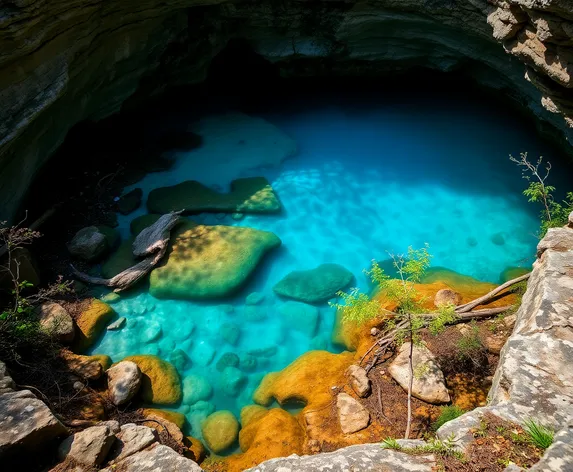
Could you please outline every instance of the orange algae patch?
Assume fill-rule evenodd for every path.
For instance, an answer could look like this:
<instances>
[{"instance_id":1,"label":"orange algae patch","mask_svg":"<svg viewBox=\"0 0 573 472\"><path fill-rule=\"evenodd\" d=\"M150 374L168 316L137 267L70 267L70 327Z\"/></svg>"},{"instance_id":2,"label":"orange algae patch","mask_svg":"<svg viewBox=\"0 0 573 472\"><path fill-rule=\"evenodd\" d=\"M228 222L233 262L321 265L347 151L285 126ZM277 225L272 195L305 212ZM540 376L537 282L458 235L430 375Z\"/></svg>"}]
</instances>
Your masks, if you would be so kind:
<instances>
[{"instance_id":1,"label":"orange algae patch","mask_svg":"<svg viewBox=\"0 0 573 472\"><path fill-rule=\"evenodd\" d=\"M182 395L179 375L176 369L172 364L153 355L138 355L136 356L129 356L123 360L135 362L142 372L142 381L139 394L144 402L148 403L168 405L178 403L181 399Z\"/></svg>"},{"instance_id":2,"label":"orange algae patch","mask_svg":"<svg viewBox=\"0 0 573 472\"><path fill-rule=\"evenodd\" d=\"M457 374L447 378L449 390L453 391L453 404L459 407L463 410L468 411L478 407L485 406L487 401L487 394L489 389L488 385L484 384L483 380L478 378L472 377L466 374Z\"/></svg>"},{"instance_id":3,"label":"orange algae patch","mask_svg":"<svg viewBox=\"0 0 573 472\"><path fill-rule=\"evenodd\" d=\"M150 408L144 408L140 410L145 417L151 417L156 416L166 420L176 425L179 429L183 429L186 419L185 415L181 413L173 411L160 409Z\"/></svg>"},{"instance_id":4,"label":"orange algae patch","mask_svg":"<svg viewBox=\"0 0 573 472\"><path fill-rule=\"evenodd\" d=\"M287 456L291 454L302 454L305 440L305 431L297 419L286 411L275 407L256 420L249 423L240 433L240 447L247 449L244 453L232 455L224 458L218 457L209 458L201 465L206 471L239 472L259 464L264 461L274 458Z\"/></svg>"},{"instance_id":5,"label":"orange algae patch","mask_svg":"<svg viewBox=\"0 0 573 472\"><path fill-rule=\"evenodd\" d=\"M74 344L74 350L81 352L85 351L95 343L106 327L115 315L115 311L107 304L97 299L93 299L89 304L87 308L82 311L77 317L75 321L77 326L76 335L76 340Z\"/></svg>"},{"instance_id":6,"label":"orange algae patch","mask_svg":"<svg viewBox=\"0 0 573 472\"><path fill-rule=\"evenodd\" d=\"M306 406L303 411L322 407L333 400L331 389L332 386L345 384L344 373L348 366L353 363L354 353L344 352L340 354L335 354L324 351L309 351L298 358L280 372L271 373L265 376L253 396L254 402L268 407L275 398L281 405L293 400L304 402Z\"/></svg>"}]
</instances>

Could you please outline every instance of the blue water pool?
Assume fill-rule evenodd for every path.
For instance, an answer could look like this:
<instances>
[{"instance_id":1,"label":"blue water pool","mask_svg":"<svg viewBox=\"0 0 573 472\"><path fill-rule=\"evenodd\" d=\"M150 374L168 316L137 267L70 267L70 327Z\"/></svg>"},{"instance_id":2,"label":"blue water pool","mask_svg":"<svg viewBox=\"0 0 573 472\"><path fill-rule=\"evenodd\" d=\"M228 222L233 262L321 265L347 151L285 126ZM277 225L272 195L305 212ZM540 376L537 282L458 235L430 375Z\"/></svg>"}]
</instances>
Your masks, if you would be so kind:
<instances>
[{"instance_id":1,"label":"blue water pool","mask_svg":"<svg viewBox=\"0 0 573 472\"><path fill-rule=\"evenodd\" d=\"M181 406L175 408L188 416L192 436L201 437L200 422L213 410L228 409L238 415L242 406L252 403L252 393L265 373L281 369L309 349L339 349L330 342L335 312L326 304L319 306L319 326L312 334L305 327L289 325L277 312L283 301L273 294L271 287L292 270L309 269L326 262L339 263L354 273L358 287L368 287L362 271L374 259L386 259L388 252L404 252L410 244L417 248L428 242L435 266L442 266L484 281L497 282L504 267L530 265L536 243L537 211L520 193L525 184L508 155L523 151L552 158L551 153L531 129L512 119L512 114L479 100L461 100L442 96L418 101L380 100L369 103L306 103L251 115L218 113L187 124L204 137L202 148L177 155L177 163L171 170L148 175L135 186L143 188L144 196L154 188L193 179L226 191L232 178L261 175L267 177L280 198L285 211L279 215L248 216L238 222L229 215L200 215L195 219L203 223L248 226L274 232L284 242L281 248L268 256L245 287L231 299L203 302L153 299L143 288L122 298L113 305L118 314L129 319L122 331L108 332L92 352L109 354L115 362L132 354L156 354L168 360L178 348L188 354L190 361L180 373L186 395ZM265 295L259 307L266 317L251 322L243 316L246 296L255 291ZM227 353L235 353L241 362L232 373L219 371L216 363ZM146 211L142 209L120 220L120 230L127 236L131 219Z\"/></svg>"}]
</instances>

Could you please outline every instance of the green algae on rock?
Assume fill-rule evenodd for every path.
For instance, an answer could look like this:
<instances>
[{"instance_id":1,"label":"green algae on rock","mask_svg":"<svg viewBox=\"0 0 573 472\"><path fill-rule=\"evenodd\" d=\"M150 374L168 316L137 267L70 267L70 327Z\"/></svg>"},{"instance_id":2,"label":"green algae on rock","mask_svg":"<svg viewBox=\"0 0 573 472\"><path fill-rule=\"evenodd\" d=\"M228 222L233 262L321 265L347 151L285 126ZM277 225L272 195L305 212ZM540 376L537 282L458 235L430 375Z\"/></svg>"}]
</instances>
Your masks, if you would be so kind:
<instances>
[{"instance_id":1,"label":"green algae on rock","mask_svg":"<svg viewBox=\"0 0 573 472\"><path fill-rule=\"evenodd\" d=\"M139 394L144 402L153 404L166 405L170 405L178 403L182 399L182 394L179 375L176 369L172 364L153 355L139 355L135 356L130 356L124 359L126 361L131 361L138 365L142 373L142 381Z\"/></svg>"},{"instance_id":2,"label":"green algae on rock","mask_svg":"<svg viewBox=\"0 0 573 472\"><path fill-rule=\"evenodd\" d=\"M238 437L239 427L239 423L235 417L230 411L222 410L214 413L207 417L202 426L203 437L208 447L216 453L223 451L232 445Z\"/></svg>"},{"instance_id":3,"label":"green algae on rock","mask_svg":"<svg viewBox=\"0 0 573 472\"><path fill-rule=\"evenodd\" d=\"M207 299L227 296L243 284L266 253L281 244L281 240L273 233L244 227L210 226L198 225L186 220L174 230L168 253L161 265L152 271L150 277L150 294L157 298L188 299Z\"/></svg>"},{"instance_id":4,"label":"green algae on rock","mask_svg":"<svg viewBox=\"0 0 573 472\"><path fill-rule=\"evenodd\" d=\"M291 272L273 287L274 292L282 296L307 303L316 303L323 302L331 298L335 297L337 292L348 286L354 278L352 273L340 265L336 264L327 263L310 270L298 271Z\"/></svg>"},{"instance_id":5,"label":"green algae on rock","mask_svg":"<svg viewBox=\"0 0 573 472\"><path fill-rule=\"evenodd\" d=\"M281 205L268 180L264 176L238 179L231 182L231 191L227 193L220 193L194 180L189 180L173 186L158 188L150 192L147 203L148 211L163 214L172 211L184 210L186 214L193 214L205 212L252 213L278 213L281 209Z\"/></svg>"}]
</instances>

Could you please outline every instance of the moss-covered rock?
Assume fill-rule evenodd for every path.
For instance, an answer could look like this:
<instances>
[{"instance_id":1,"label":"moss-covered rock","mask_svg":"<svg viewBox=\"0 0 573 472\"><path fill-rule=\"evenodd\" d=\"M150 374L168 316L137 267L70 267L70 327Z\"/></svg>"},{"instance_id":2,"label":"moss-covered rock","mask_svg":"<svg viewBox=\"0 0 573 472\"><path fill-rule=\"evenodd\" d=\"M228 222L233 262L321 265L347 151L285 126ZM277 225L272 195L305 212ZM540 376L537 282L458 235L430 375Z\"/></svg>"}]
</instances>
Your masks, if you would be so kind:
<instances>
[{"instance_id":1,"label":"moss-covered rock","mask_svg":"<svg viewBox=\"0 0 573 472\"><path fill-rule=\"evenodd\" d=\"M227 193L220 193L196 181L186 181L173 186L158 188L150 192L147 202L149 212L162 214L183 209L186 214L195 214L205 212L251 213L275 213L280 211L281 205L269 182L263 177L253 177L234 180L231 184L231 191Z\"/></svg>"},{"instance_id":2,"label":"moss-covered rock","mask_svg":"<svg viewBox=\"0 0 573 472\"><path fill-rule=\"evenodd\" d=\"M273 233L242 227L214 226L197 225L189 221L185 221L174 230L168 253L161 265L152 271L150 277L150 294L157 298L186 299L206 299L228 296L243 284L266 253L281 244L280 239Z\"/></svg>"},{"instance_id":3,"label":"moss-covered rock","mask_svg":"<svg viewBox=\"0 0 573 472\"><path fill-rule=\"evenodd\" d=\"M83 352L93 345L104 331L106 327L116 315L115 311L107 304L97 299L92 299L85 308L80 313L75 320L77 328L74 344L75 351Z\"/></svg>"},{"instance_id":4,"label":"moss-covered rock","mask_svg":"<svg viewBox=\"0 0 573 472\"><path fill-rule=\"evenodd\" d=\"M267 414L269 410L262 406L253 404L254 405L248 405L242 408L240 414L241 425L243 429L249 424L254 421L256 421L266 414Z\"/></svg>"},{"instance_id":5,"label":"moss-covered rock","mask_svg":"<svg viewBox=\"0 0 573 472\"><path fill-rule=\"evenodd\" d=\"M170 405L178 403L182 397L181 384L179 374L173 365L168 362L163 360L156 356L150 355L139 355L135 356L130 356L124 359L136 363L142 372L142 382L139 393L143 401L147 403L165 405Z\"/></svg>"},{"instance_id":6,"label":"moss-covered rock","mask_svg":"<svg viewBox=\"0 0 573 472\"><path fill-rule=\"evenodd\" d=\"M185 426L186 418L184 414L174 411L161 409L151 408L144 408L140 410L144 416L149 417L156 416L164 419L176 425L180 430Z\"/></svg>"},{"instance_id":7,"label":"moss-covered rock","mask_svg":"<svg viewBox=\"0 0 573 472\"><path fill-rule=\"evenodd\" d=\"M239 423L231 411L221 410L209 415L204 422L202 426L202 432L204 440L209 448L216 453L223 451L231 446L237 439L239 431Z\"/></svg>"},{"instance_id":8,"label":"moss-covered rock","mask_svg":"<svg viewBox=\"0 0 573 472\"><path fill-rule=\"evenodd\" d=\"M323 264L313 269L301 271L294 271L290 273L280 281L273 288L274 292L282 296L307 303L316 303L323 302L331 298L335 297L337 292L345 288L352 282L354 278L352 273L343 267L337 264Z\"/></svg>"}]
</instances>

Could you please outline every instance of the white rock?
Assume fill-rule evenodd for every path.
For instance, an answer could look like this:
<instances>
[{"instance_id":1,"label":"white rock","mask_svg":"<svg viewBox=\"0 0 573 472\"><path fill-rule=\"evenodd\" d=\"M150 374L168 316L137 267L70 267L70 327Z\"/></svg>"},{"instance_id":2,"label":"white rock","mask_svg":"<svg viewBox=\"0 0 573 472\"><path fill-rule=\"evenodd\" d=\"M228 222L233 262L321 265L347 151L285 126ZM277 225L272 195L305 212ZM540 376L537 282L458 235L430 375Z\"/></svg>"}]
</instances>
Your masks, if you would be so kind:
<instances>
[{"instance_id":1,"label":"white rock","mask_svg":"<svg viewBox=\"0 0 573 472\"><path fill-rule=\"evenodd\" d=\"M37 312L42 329L51 334L54 338L63 343L69 343L73 341L75 332L75 329L73 320L67 311L60 304L53 302L46 302L38 307Z\"/></svg>"},{"instance_id":2,"label":"white rock","mask_svg":"<svg viewBox=\"0 0 573 472\"><path fill-rule=\"evenodd\" d=\"M141 372L138 366L134 362L128 361L122 361L108 369L106 373L108 378L108 389L112 402L116 405L120 405L124 404L133 398L138 391L141 383Z\"/></svg>"},{"instance_id":3,"label":"white rock","mask_svg":"<svg viewBox=\"0 0 573 472\"><path fill-rule=\"evenodd\" d=\"M113 472L117 470L125 472L202 472L202 470L195 462L180 455L168 446L158 444L130 456L118 463L118 467L110 467L102 470L102 472Z\"/></svg>"},{"instance_id":4,"label":"white rock","mask_svg":"<svg viewBox=\"0 0 573 472\"><path fill-rule=\"evenodd\" d=\"M437 363L433 354L426 347L414 345L413 350L413 365L414 375L412 389L413 396L429 403L444 403L450 401L450 396L446 387L443 373ZM388 369L393 378L407 391L410 379L409 357L410 343L404 343L401 347L398 355L393 361Z\"/></svg>"},{"instance_id":5,"label":"white rock","mask_svg":"<svg viewBox=\"0 0 573 472\"><path fill-rule=\"evenodd\" d=\"M115 462L117 462L140 451L156 441L156 437L153 430L146 426L142 426L131 423L120 426L121 430L117 435L116 441L114 445L111 457Z\"/></svg>"},{"instance_id":6,"label":"white rock","mask_svg":"<svg viewBox=\"0 0 573 472\"><path fill-rule=\"evenodd\" d=\"M368 426L370 418L369 412L356 400L349 395L343 392L338 394L337 399L337 405L340 424L344 434L350 434L362 430Z\"/></svg>"},{"instance_id":7,"label":"white rock","mask_svg":"<svg viewBox=\"0 0 573 472\"><path fill-rule=\"evenodd\" d=\"M118 330L122 328L123 328L126 323L126 319L125 317L121 317L109 325L107 326L107 330L111 331Z\"/></svg>"}]
</instances>

